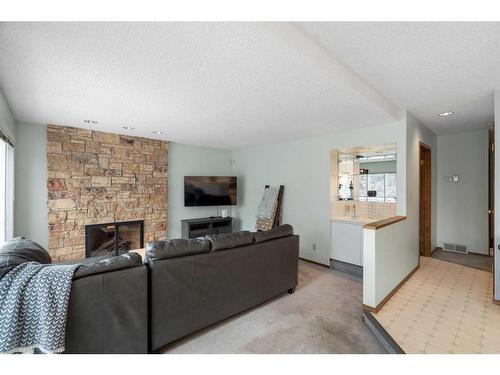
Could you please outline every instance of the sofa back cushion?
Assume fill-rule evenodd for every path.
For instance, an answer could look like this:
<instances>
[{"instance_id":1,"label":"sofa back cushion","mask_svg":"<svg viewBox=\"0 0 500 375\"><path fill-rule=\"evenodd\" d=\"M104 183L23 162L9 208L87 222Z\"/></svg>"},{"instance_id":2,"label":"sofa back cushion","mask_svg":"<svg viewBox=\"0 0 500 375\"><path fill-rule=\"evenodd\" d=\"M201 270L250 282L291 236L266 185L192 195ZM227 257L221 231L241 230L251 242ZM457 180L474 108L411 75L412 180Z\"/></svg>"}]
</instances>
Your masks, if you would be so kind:
<instances>
[{"instance_id":1,"label":"sofa back cushion","mask_svg":"<svg viewBox=\"0 0 500 375\"><path fill-rule=\"evenodd\" d=\"M221 234L207 235L206 238L210 241L211 247L211 251L216 251L238 247L250 244L254 242L254 237L252 233L248 231L242 231L238 232Z\"/></svg>"},{"instance_id":2,"label":"sofa back cushion","mask_svg":"<svg viewBox=\"0 0 500 375\"><path fill-rule=\"evenodd\" d=\"M86 259L84 263L76 270L74 274L73 279L77 279L79 278L102 273L124 269L137 266L142 265L142 259L140 255L132 252L112 257L108 257L103 259L100 257L93 262L91 258Z\"/></svg>"},{"instance_id":3,"label":"sofa back cushion","mask_svg":"<svg viewBox=\"0 0 500 375\"><path fill-rule=\"evenodd\" d=\"M146 253L145 258L148 260L164 259L180 257L205 253L210 251L210 242L205 238L197 238L193 239L178 239L166 240L150 241L146 246Z\"/></svg>"},{"instance_id":4,"label":"sofa back cushion","mask_svg":"<svg viewBox=\"0 0 500 375\"><path fill-rule=\"evenodd\" d=\"M37 243L22 237L17 237L4 243L0 248L0 279L11 270L21 264L34 261L43 264L48 264L52 263L51 257L45 249Z\"/></svg>"},{"instance_id":5,"label":"sofa back cushion","mask_svg":"<svg viewBox=\"0 0 500 375\"><path fill-rule=\"evenodd\" d=\"M277 238L293 235L293 228L290 224L285 224L278 227L265 231L257 232L253 233L255 240L255 242L262 242Z\"/></svg>"}]
</instances>

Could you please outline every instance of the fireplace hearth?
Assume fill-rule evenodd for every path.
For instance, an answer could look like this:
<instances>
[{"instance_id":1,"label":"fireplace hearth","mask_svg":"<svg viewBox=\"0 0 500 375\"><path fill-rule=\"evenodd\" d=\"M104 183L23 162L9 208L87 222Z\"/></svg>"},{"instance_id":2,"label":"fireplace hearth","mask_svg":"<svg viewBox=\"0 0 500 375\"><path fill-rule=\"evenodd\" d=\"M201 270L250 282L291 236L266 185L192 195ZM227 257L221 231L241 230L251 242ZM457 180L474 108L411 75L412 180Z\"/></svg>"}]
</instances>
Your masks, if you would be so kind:
<instances>
[{"instance_id":1,"label":"fireplace hearth","mask_svg":"<svg viewBox=\"0 0 500 375\"><path fill-rule=\"evenodd\" d=\"M107 255L120 255L126 253L130 250L143 248L144 244L144 223L141 219L140 221L131 221L110 223L87 225L85 227L85 254L86 258Z\"/></svg>"}]
</instances>

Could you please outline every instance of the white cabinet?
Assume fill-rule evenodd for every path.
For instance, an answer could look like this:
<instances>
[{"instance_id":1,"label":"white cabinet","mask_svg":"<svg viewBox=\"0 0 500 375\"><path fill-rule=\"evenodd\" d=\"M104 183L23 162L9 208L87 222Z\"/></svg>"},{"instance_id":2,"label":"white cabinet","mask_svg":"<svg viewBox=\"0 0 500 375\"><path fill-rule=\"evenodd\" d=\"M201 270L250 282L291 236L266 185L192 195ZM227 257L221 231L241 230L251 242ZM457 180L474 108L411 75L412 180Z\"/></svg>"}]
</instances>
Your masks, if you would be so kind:
<instances>
[{"instance_id":1,"label":"white cabinet","mask_svg":"<svg viewBox=\"0 0 500 375\"><path fill-rule=\"evenodd\" d=\"M332 259L360 266L363 266L363 224L354 222L352 223L333 221L331 223L331 257Z\"/></svg>"}]
</instances>

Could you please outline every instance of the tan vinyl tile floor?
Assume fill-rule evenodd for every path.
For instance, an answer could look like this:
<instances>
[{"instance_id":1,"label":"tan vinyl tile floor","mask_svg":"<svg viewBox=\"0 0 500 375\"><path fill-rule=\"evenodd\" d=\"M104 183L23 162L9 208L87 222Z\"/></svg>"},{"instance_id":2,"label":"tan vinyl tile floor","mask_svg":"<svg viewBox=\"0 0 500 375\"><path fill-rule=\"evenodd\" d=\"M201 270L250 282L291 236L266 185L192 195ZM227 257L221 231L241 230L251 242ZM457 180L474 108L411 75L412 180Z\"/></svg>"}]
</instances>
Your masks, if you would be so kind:
<instances>
[{"instance_id":1,"label":"tan vinyl tile floor","mask_svg":"<svg viewBox=\"0 0 500 375\"><path fill-rule=\"evenodd\" d=\"M419 269L374 316L406 353L500 353L500 306L492 303L493 273L432 258L422 257Z\"/></svg>"}]
</instances>

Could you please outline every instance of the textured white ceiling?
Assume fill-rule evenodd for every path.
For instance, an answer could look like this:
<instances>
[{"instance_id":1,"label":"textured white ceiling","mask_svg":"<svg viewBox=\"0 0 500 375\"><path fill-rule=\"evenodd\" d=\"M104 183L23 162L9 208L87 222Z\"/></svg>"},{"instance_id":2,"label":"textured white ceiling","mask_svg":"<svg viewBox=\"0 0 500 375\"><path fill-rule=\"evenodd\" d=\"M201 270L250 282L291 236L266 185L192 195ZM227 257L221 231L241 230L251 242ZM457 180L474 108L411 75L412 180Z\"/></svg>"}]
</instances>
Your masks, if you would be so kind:
<instances>
[{"instance_id":1,"label":"textured white ceiling","mask_svg":"<svg viewBox=\"0 0 500 375\"><path fill-rule=\"evenodd\" d=\"M297 24L231 23L0 23L0 85L17 121L61 124L229 149L329 133L344 129L371 126L394 121L399 109L406 108L437 133L477 128L493 120L493 90L500 87L500 27L498 23L301 23ZM436 114L450 110L457 113L451 118L441 119ZM85 124L84 119L98 120L98 125ZM134 126L133 132L122 129L123 125ZM155 130L164 131L160 137L151 133Z\"/></svg>"},{"instance_id":2,"label":"textured white ceiling","mask_svg":"<svg viewBox=\"0 0 500 375\"><path fill-rule=\"evenodd\" d=\"M457 22L386 22L380 23L372 22L326 23L301 23L300 26L307 34L320 43L361 77L375 87L385 96L399 107L407 109L435 132L441 133L480 128L486 123L493 121L493 90L500 88L500 23L469 22L465 23ZM442 118L437 115L447 111L455 111L455 116Z\"/></svg>"},{"instance_id":3,"label":"textured white ceiling","mask_svg":"<svg viewBox=\"0 0 500 375\"><path fill-rule=\"evenodd\" d=\"M333 58L289 24L229 23L1 23L0 28L0 84L16 119L21 122L62 124L229 149L329 133L343 129L369 126L395 121L393 106L349 71L341 69ZM84 123L85 119L98 120L98 126ZM153 135L152 130L160 130L165 133L160 136ZM133 131L122 130L123 125L135 127Z\"/></svg>"}]
</instances>

